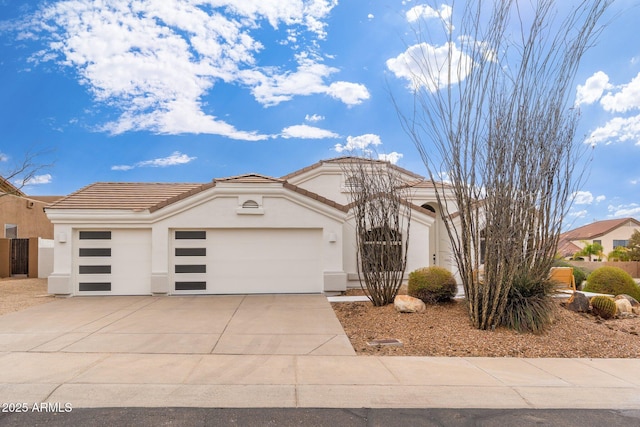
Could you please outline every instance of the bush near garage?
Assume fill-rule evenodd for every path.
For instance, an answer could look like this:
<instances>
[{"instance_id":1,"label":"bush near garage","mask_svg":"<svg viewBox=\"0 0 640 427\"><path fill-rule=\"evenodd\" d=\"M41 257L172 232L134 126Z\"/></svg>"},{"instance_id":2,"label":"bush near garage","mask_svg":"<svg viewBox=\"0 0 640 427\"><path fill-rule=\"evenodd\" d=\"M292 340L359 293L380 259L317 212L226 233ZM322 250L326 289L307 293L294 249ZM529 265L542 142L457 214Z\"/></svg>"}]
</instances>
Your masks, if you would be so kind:
<instances>
[{"instance_id":1,"label":"bush near garage","mask_svg":"<svg viewBox=\"0 0 640 427\"><path fill-rule=\"evenodd\" d=\"M432 304L451 300L457 294L457 284L453 274L444 268L432 266L418 269L409 274L409 278L407 292L408 295L419 299L428 304Z\"/></svg>"}]
</instances>

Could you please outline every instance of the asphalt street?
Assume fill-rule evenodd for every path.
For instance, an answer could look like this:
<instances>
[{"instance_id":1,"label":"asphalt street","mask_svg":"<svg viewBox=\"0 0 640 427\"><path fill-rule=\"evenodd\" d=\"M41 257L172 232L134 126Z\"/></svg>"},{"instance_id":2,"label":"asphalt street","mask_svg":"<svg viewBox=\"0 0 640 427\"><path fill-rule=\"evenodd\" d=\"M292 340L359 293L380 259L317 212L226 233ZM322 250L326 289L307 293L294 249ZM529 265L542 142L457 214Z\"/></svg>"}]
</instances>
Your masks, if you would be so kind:
<instances>
[{"instance_id":1,"label":"asphalt street","mask_svg":"<svg viewBox=\"0 0 640 427\"><path fill-rule=\"evenodd\" d=\"M313 409L269 408L265 409L201 408L120 408L74 409L65 413L61 407L59 412L45 412L29 411L22 413L0 413L0 426L45 426L49 427L74 425L82 426L306 426L358 427L363 426L444 426L467 427L475 426L498 427L513 426L524 427L560 426L601 427L640 426L640 410L620 410L522 409L507 410L502 409Z\"/></svg>"}]
</instances>

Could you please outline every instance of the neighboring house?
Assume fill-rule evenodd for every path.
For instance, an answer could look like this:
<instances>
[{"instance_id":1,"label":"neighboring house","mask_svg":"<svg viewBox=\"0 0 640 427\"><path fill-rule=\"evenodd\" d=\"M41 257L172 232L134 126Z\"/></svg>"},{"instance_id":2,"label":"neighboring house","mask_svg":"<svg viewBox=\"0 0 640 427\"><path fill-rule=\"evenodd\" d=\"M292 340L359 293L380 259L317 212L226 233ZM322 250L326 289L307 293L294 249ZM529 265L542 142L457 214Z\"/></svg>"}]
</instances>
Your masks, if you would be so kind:
<instances>
[{"instance_id":1,"label":"neighboring house","mask_svg":"<svg viewBox=\"0 0 640 427\"><path fill-rule=\"evenodd\" d=\"M44 212L44 207L51 203L61 198L57 196L28 196L20 190L7 181L0 178L0 224L2 224L2 238L20 238L39 237L47 239L53 239L53 225Z\"/></svg>"},{"instance_id":2,"label":"neighboring house","mask_svg":"<svg viewBox=\"0 0 640 427\"><path fill-rule=\"evenodd\" d=\"M344 290L358 284L354 222L348 208L350 185L343 169L343 162L352 162L354 158L340 158L320 162L280 178L251 174L214 180L204 184L166 183L94 183L45 208L54 226L54 270L49 279L49 293L70 295L225 294L250 293L315 293ZM439 208L432 185L420 176L386 162L366 161L384 167L393 168L412 189L410 238L408 251L407 272L429 265L438 265L453 269L447 234L437 214Z\"/></svg>"},{"instance_id":3,"label":"neighboring house","mask_svg":"<svg viewBox=\"0 0 640 427\"><path fill-rule=\"evenodd\" d=\"M39 273L38 262L38 239L53 239L54 227L43 209L49 204L61 198L57 196L29 196L6 180L0 178L0 224L1 228L0 233L0 277L6 277L17 274L37 277ZM25 241L29 239L31 243L25 243L23 248L21 241ZM41 269L46 271L46 266ZM14 240L13 244L10 239Z\"/></svg>"},{"instance_id":4,"label":"neighboring house","mask_svg":"<svg viewBox=\"0 0 640 427\"><path fill-rule=\"evenodd\" d=\"M603 248L603 254L605 255L619 246L626 247L631 236L635 230L640 231L640 221L633 218L622 218L608 220L598 221L561 234L558 247L558 251L563 258L569 258L584 248L585 244L599 243Z\"/></svg>"}]
</instances>

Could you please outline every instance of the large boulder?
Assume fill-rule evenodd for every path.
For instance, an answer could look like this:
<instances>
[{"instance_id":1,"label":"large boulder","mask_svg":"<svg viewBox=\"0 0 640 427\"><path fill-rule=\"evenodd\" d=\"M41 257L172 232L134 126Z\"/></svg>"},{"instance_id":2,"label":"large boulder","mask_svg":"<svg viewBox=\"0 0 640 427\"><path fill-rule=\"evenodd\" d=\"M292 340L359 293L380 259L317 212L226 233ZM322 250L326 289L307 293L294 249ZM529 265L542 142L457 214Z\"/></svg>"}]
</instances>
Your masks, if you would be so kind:
<instances>
[{"instance_id":1,"label":"large boulder","mask_svg":"<svg viewBox=\"0 0 640 427\"><path fill-rule=\"evenodd\" d=\"M583 293L579 292L574 292L572 296L568 300L564 307L572 311L577 312L585 313L589 312L590 304L589 299Z\"/></svg>"},{"instance_id":2,"label":"large boulder","mask_svg":"<svg viewBox=\"0 0 640 427\"><path fill-rule=\"evenodd\" d=\"M422 312L426 310L426 305L422 300L406 295L397 295L394 300L394 305L395 309L399 312L408 313L417 313Z\"/></svg>"}]
</instances>

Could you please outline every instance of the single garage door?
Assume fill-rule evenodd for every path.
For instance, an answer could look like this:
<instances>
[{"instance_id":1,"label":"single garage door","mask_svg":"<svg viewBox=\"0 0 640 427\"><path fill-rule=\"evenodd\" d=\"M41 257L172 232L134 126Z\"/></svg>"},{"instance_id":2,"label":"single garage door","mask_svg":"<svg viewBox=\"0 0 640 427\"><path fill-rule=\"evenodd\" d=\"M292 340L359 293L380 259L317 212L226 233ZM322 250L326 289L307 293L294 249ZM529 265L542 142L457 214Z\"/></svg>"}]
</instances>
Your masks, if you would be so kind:
<instances>
[{"instance_id":1,"label":"single garage door","mask_svg":"<svg viewBox=\"0 0 640 427\"><path fill-rule=\"evenodd\" d=\"M151 262L150 258L151 238L150 230L138 229L121 229L117 230L79 230L74 233L74 269L75 291L81 295L148 295L150 291L150 270Z\"/></svg>"},{"instance_id":2,"label":"single garage door","mask_svg":"<svg viewBox=\"0 0 640 427\"><path fill-rule=\"evenodd\" d=\"M322 229L209 229L203 230L174 231L174 262L173 266L175 293L239 294L250 293L320 293L323 289L322 250Z\"/></svg>"}]
</instances>

